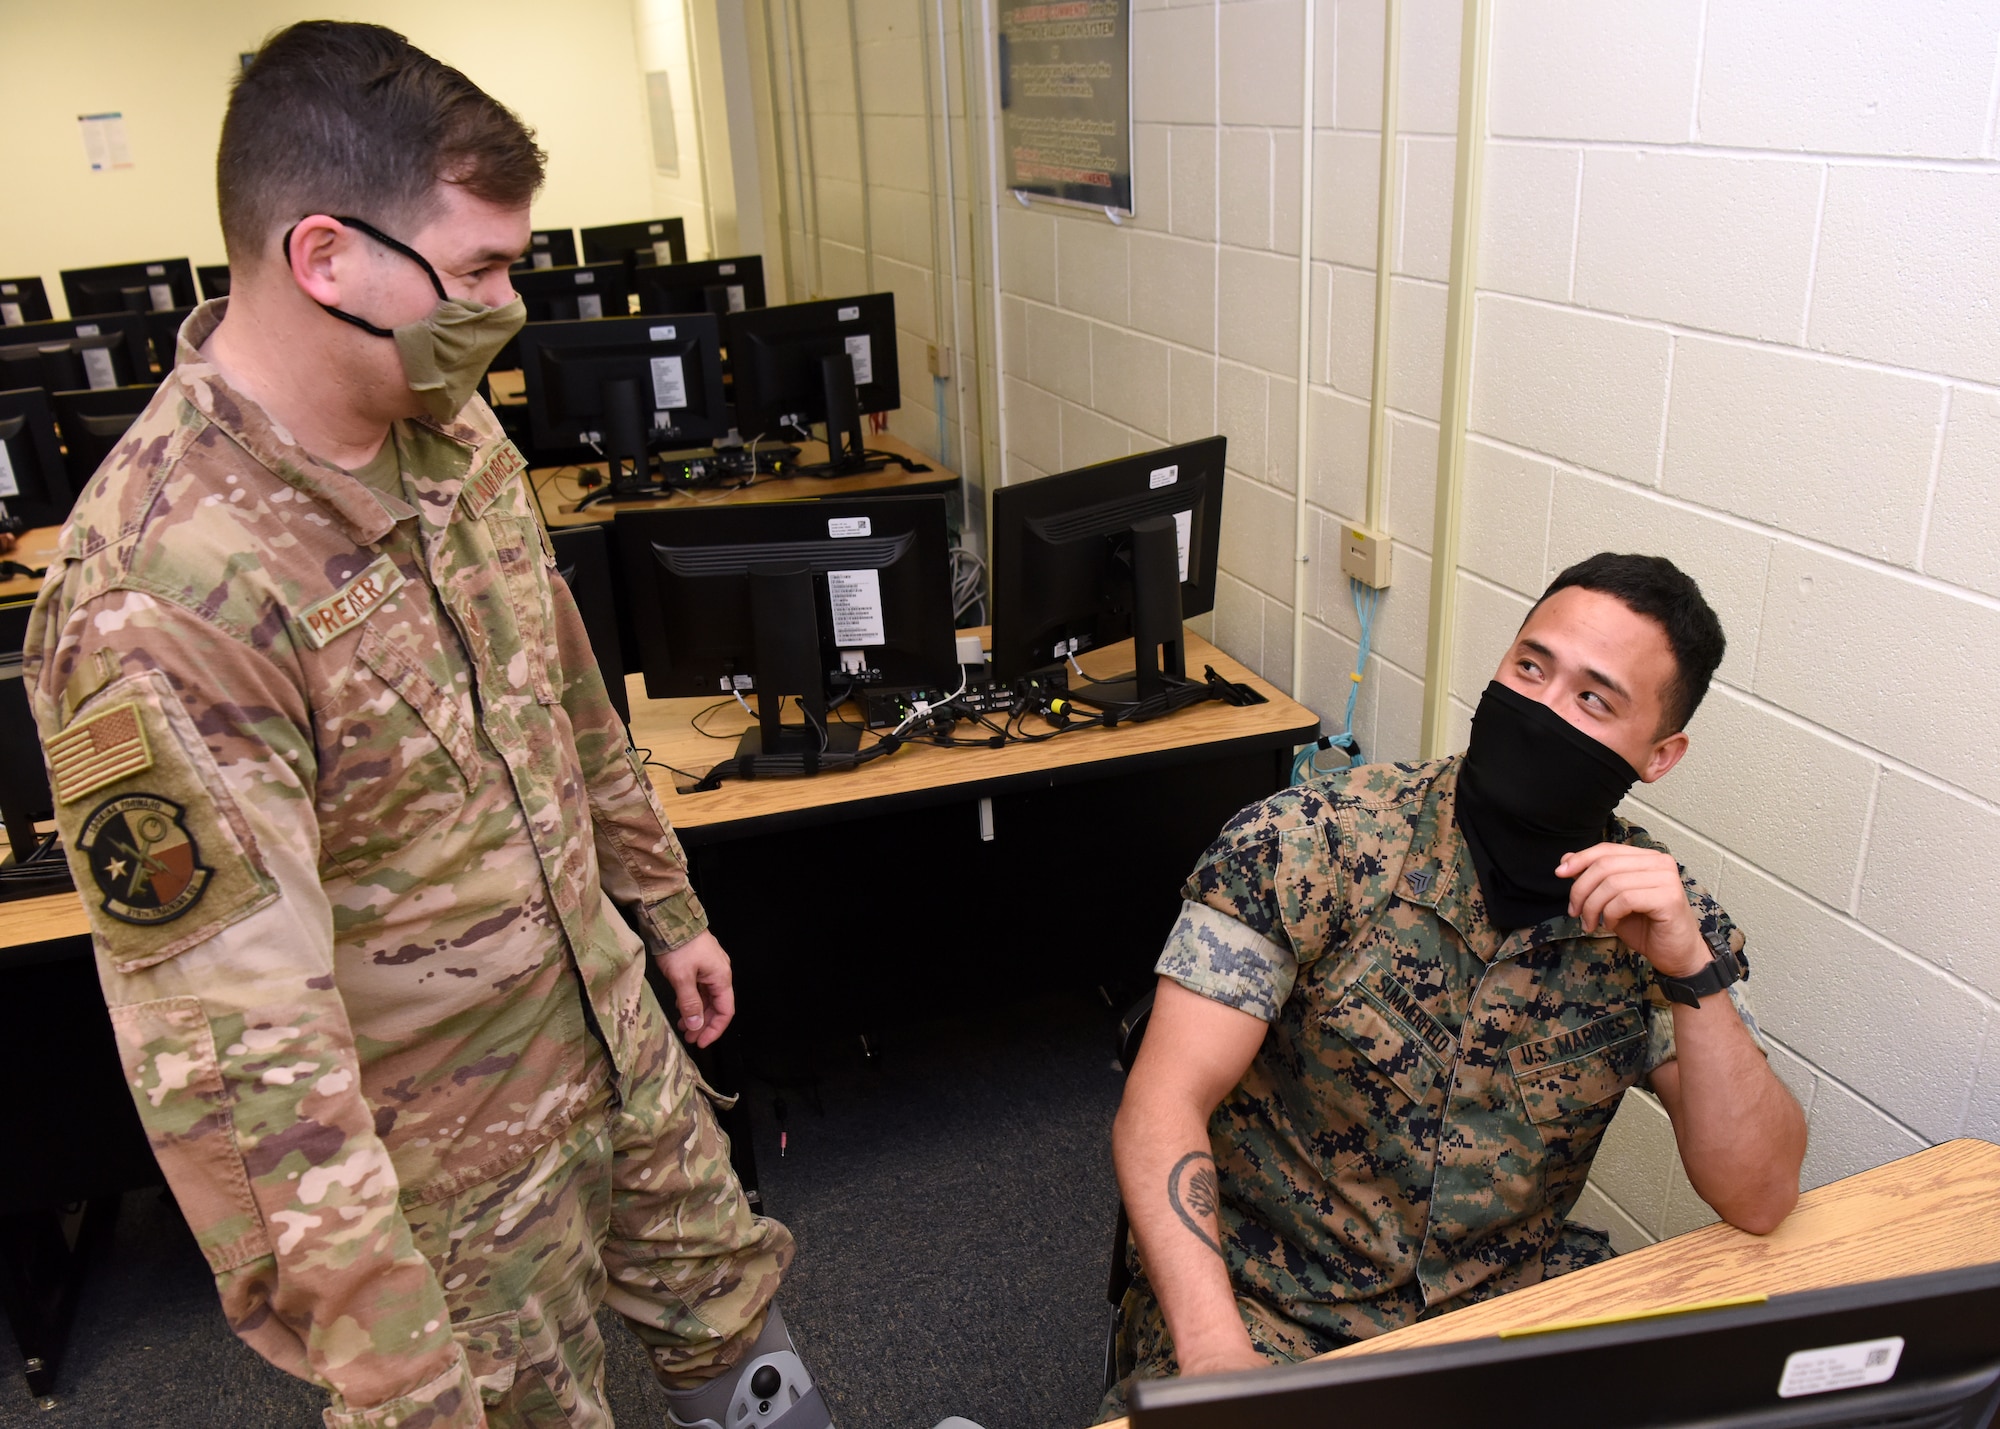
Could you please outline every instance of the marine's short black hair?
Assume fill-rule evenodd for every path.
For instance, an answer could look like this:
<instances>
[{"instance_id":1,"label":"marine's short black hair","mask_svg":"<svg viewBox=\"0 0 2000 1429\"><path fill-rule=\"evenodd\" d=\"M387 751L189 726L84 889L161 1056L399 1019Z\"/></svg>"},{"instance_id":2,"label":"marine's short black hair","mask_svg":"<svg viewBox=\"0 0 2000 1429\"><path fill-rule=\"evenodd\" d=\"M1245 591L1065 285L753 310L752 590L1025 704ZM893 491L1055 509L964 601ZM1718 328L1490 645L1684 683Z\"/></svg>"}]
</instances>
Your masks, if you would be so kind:
<instances>
[{"instance_id":1,"label":"marine's short black hair","mask_svg":"<svg viewBox=\"0 0 2000 1429\"><path fill-rule=\"evenodd\" d=\"M1637 614L1655 621L1662 627L1676 665L1676 676L1662 692L1663 711L1660 738L1684 728L1705 696L1727 646L1720 622L1694 580L1669 560L1659 556L1601 552L1563 570L1544 591L1535 608L1562 589L1579 588L1611 595Z\"/></svg>"},{"instance_id":2,"label":"marine's short black hair","mask_svg":"<svg viewBox=\"0 0 2000 1429\"><path fill-rule=\"evenodd\" d=\"M522 120L468 79L383 26L321 20L296 23L270 36L236 79L222 127L217 166L221 226L232 265L250 266L275 252L276 235L309 213L352 214L405 236L430 216L440 182L454 183L490 203L525 207L544 180L545 157Z\"/></svg>"}]
</instances>

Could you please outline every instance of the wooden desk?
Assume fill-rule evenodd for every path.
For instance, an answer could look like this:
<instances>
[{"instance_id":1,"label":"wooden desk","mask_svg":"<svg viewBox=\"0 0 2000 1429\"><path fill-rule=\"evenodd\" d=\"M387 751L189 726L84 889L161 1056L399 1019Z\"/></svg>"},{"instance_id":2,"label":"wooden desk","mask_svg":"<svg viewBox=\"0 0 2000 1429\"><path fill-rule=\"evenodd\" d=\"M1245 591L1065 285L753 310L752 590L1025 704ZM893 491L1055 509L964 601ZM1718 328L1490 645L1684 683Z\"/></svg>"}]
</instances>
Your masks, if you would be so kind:
<instances>
[{"instance_id":1,"label":"wooden desk","mask_svg":"<svg viewBox=\"0 0 2000 1429\"><path fill-rule=\"evenodd\" d=\"M624 501L606 500L578 511L577 505L584 495L575 484L574 473L584 468L602 473L602 465L536 469L530 478L547 525L552 528L609 523L620 510L816 499L855 495L946 494L959 490L960 475L938 465L916 448L890 433L870 434L868 448L903 456L932 469L914 473L898 467L846 477L762 477L742 488L689 491L670 496ZM802 463L824 461L826 450L821 442L799 443Z\"/></svg>"},{"instance_id":2,"label":"wooden desk","mask_svg":"<svg viewBox=\"0 0 2000 1429\"><path fill-rule=\"evenodd\" d=\"M1719 1222L1587 1269L1330 1352L1328 1359L1440 1344L1592 1317L1635 1313L1754 1293L1777 1295L1975 1265L2000 1259L2000 1145L1961 1138L1805 1193L1784 1224L1763 1238Z\"/></svg>"},{"instance_id":3,"label":"wooden desk","mask_svg":"<svg viewBox=\"0 0 2000 1429\"><path fill-rule=\"evenodd\" d=\"M1210 665L1226 679L1247 684L1265 697L1268 703L1241 707L1207 702L1146 723L1074 731L1043 743L991 748L943 748L915 742L870 765L803 778L728 781L713 791L684 795L668 770L652 769L655 785L682 840L693 845L907 809L941 798L984 797L1117 773L1169 768L1194 751L1210 758L1250 749L1281 753L1288 764L1292 749L1317 735L1317 717L1198 635L1187 632L1185 662L1191 677ZM754 722L735 702L700 699L647 700L641 675L628 676L634 744L651 750L654 760L698 776L733 754L736 738ZM1129 641L1085 654L1078 663L1094 678L1130 671L1133 651ZM700 734L692 727L694 716L711 710ZM1029 728L1044 733L1051 727L1031 719Z\"/></svg>"},{"instance_id":4,"label":"wooden desk","mask_svg":"<svg viewBox=\"0 0 2000 1429\"><path fill-rule=\"evenodd\" d=\"M23 532L14 550L0 555L0 559L10 560L36 568L45 567L53 556L61 527L52 526L31 529ZM0 604L24 598L32 598L40 589L41 579L36 577L16 577L0 582Z\"/></svg>"}]
</instances>

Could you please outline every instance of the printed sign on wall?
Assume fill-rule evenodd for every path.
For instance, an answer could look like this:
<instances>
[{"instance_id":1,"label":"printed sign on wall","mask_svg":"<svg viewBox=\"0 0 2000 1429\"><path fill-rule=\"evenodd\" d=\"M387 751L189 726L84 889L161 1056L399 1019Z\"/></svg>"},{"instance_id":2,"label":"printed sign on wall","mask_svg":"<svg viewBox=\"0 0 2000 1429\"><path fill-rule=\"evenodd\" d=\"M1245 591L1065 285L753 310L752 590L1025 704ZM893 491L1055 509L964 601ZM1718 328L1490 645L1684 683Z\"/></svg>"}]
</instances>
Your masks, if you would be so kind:
<instances>
[{"instance_id":1,"label":"printed sign on wall","mask_svg":"<svg viewBox=\"0 0 2000 1429\"><path fill-rule=\"evenodd\" d=\"M1014 191L1127 212L1132 212L1130 0L1036 0L1035 4L1002 0L998 49L1006 183Z\"/></svg>"}]
</instances>

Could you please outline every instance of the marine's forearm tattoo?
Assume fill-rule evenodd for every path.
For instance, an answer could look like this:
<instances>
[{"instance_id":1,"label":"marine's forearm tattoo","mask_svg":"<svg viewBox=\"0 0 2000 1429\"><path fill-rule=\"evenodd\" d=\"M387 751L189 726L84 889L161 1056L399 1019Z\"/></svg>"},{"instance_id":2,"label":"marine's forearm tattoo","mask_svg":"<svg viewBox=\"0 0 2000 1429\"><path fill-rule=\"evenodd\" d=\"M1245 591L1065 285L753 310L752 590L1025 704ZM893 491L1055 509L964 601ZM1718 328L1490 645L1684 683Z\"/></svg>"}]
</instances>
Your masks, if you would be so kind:
<instances>
[{"instance_id":1,"label":"marine's forearm tattoo","mask_svg":"<svg viewBox=\"0 0 2000 1429\"><path fill-rule=\"evenodd\" d=\"M1219 1257L1224 1254L1208 1222L1217 1215L1219 1203L1219 1184L1214 1163L1209 1153L1196 1151L1183 1156L1169 1172L1167 1188L1169 1202L1184 1225L1209 1249Z\"/></svg>"}]
</instances>

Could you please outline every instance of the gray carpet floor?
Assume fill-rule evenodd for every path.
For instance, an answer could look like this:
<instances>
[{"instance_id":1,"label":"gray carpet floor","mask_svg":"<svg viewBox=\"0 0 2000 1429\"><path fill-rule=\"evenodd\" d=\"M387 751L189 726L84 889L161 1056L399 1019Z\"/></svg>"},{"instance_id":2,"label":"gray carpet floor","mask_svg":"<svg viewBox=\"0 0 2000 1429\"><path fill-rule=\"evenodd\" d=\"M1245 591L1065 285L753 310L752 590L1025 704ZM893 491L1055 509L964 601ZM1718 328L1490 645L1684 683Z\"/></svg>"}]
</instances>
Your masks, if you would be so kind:
<instances>
[{"instance_id":1,"label":"gray carpet floor","mask_svg":"<svg viewBox=\"0 0 2000 1429\"><path fill-rule=\"evenodd\" d=\"M858 1037L842 1035L787 1061L790 1087L749 1083L765 1204L794 1231L801 1250L780 1302L807 1362L820 1379L842 1429L925 1429L953 1413L992 1429L1087 1425L1097 1402L1108 1310L1102 1298L1115 1205L1108 1132L1123 1080L1110 1063L1110 1016L1094 993L1076 992L885 1030L865 1055ZM87 1283L54 1410L37 1411L27 1396L12 1338L0 1333L0 1425L61 1429L312 1429L324 1396L272 1369L227 1332L203 1263L174 1208L149 1191L127 1195L114 1238ZM620 1426L663 1426L665 1408L633 1339L605 1315L610 1400ZM780 1100L788 1149L778 1155Z\"/></svg>"}]
</instances>

